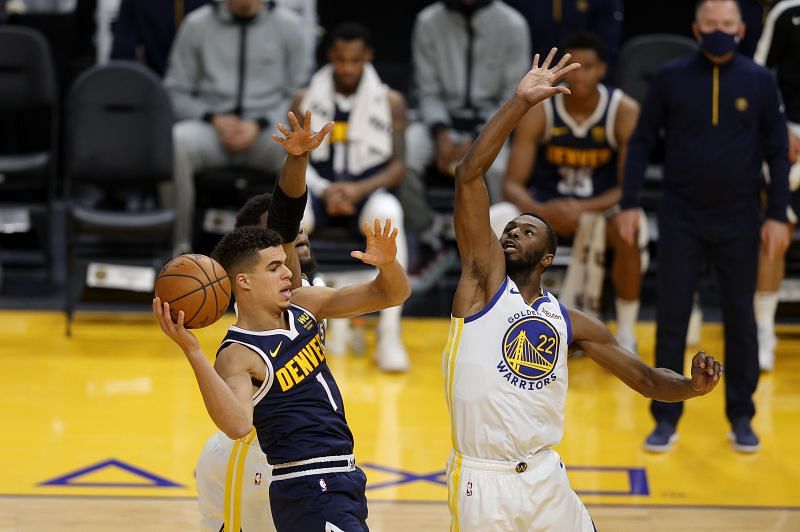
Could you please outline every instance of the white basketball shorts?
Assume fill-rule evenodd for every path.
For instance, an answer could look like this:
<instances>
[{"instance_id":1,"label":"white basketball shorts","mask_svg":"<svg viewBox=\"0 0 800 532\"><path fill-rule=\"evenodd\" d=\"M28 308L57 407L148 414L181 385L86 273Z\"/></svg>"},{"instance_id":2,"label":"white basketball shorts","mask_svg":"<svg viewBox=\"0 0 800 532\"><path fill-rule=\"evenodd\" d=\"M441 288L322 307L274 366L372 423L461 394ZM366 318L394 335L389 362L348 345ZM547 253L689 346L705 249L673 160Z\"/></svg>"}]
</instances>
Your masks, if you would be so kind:
<instances>
[{"instance_id":1,"label":"white basketball shorts","mask_svg":"<svg viewBox=\"0 0 800 532\"><path fill-rule=\"evenodd\" d=\"M267 463L266 458L259 446L255 430L240 440L231 440L221 432L212 435L207 442L199 458L196 470L196 480L198 495L198 502L201 515L201 529L205 532L235 531L250 532L275 531L269 504L269 486L271 478L271 468Z\"/></svg>"},{"instance_id":2,"label":"white basketball shorts","mask_svg":"<svg viewBox=\"0 0 800 532\"><path fill-rule=\"evenodd\" d=\"M564 465L555 451L543 450L521 462L508 462L467 458L452 450L447 469L451 531L512 531L595 532L595 527L585 507L569 484Z\"/></svg>"}]
</instances>

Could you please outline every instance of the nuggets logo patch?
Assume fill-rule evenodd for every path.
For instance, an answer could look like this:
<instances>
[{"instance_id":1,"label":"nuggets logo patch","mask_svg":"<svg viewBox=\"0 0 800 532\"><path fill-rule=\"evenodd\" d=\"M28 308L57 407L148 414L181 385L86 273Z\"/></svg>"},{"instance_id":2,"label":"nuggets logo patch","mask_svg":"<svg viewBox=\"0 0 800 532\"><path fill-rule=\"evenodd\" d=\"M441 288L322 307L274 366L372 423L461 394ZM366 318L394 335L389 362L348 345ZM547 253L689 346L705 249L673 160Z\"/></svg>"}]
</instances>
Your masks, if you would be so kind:
<instances>
[{"instance_id":1,"label":"nuggets logo patch","mask_svg":"<svg viewBox=\"0 0 800 532\"><path fill-rule=\"evenodd\" d=\"M497 366L500 372L513 386L531 390L540 389L556 380L556 376L553 372L557 362L560 343L560 337L553 325L538 315L518 320L511 325L504 336L502 345L503 349L503 359Z\"/></svg>"}]
</instances>

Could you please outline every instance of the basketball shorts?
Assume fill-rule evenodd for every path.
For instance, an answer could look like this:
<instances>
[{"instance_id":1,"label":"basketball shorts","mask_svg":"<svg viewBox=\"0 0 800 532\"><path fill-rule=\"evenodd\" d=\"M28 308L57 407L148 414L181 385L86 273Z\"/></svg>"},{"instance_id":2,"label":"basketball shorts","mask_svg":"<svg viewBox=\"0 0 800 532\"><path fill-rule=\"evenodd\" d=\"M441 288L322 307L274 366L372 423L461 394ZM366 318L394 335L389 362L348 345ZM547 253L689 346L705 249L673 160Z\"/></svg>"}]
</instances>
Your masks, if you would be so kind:
<instances>
[{"instance_id":1,"label":"basketball shorts","mask_svg":"<svg viewBox=\"0 0 800 532\"><path fill-rule=\"evenodd\" d=\"M555 450L544 450L531 457L519 462L484 460L469 458L452 451L447 465L449 498L448 503L451 516L451 531L526 531L595 532L595 527L585 507L570 486L564 466Z\"/></svg>"},{"instance_id":2,"label":"basketball shorts","mask_svg":"<svg viewBox=\"0 0 800 532\"><path fill-rule=\"evenodd\" d=\"M287 532L305 531L312 532L357 532L368 531L367 523L366 476L361 469L355 466L353 455L347 456L325 457L284 464L275 465L270 490L270 497L273 520L278 531Z\"/></svg>"},{"instance_id":3,"label":"basketball shorts","mask_svg":"<svg viewBox=\"0 0 800 532\"><path fill-rule=\"evenodd\" d=\"M233 441L220 431L210 437L201 453L196 470L196 479L199 507L201 515L201 529L205 532L233 531L250 532L274 531L268 496L271 470L259 445L254 429L245 438Z\"/></svg>"}]
</instances>

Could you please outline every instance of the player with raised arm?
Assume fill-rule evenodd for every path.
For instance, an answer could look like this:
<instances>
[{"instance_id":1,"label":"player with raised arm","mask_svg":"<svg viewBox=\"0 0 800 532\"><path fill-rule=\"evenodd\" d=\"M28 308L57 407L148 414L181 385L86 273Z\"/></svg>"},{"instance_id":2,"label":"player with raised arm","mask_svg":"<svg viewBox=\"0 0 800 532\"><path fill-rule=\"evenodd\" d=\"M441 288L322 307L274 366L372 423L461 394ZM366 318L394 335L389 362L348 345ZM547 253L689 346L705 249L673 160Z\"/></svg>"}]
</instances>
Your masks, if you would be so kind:
<instances>
[{"instance_id":1,"label":"player with raised arm","mask_svg":"<svg viewBox=\"0 0 800 532\"><path fill-rule=\"evenodd\" d=\"M642 395L664 401L679 401L709 393L723 374L719 363L701 351L692 360L691 379L665 369L653 369L619 344L603 323L578 311L565 308L541 286L541 275L552 263L557 247L555 233L546 221L534 214L522 214L507 223L499 241L489 223L489 198L483 177L514 127L533 106L558 93L569 93L566 87L554 85L567 73L580 67L567 54L551 68L557 50L552 50L540 68L538 53L529 72L521 80L514 96L489 121L456 170L455 229L463 269L453 302L450 333L443 359L453 447L448 464L449 503L453 530L527 530L594 531L592 519L570 486L560 456L552 449L562 438L568 377L567 355L570 344L582 349L587 355Z\"/></svg>"}]
</instances>

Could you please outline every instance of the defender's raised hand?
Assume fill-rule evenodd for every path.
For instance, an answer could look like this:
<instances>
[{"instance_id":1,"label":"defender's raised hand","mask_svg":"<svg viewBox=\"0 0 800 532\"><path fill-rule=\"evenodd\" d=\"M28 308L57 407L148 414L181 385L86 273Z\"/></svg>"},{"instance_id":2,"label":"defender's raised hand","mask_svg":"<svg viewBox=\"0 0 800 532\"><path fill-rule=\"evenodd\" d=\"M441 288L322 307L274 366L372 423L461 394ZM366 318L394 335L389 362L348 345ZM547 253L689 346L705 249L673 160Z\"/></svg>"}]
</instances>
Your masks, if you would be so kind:
<instances>
[{"instance_id":1,"label":"defender's raised hand","mask_svg":"<svg viewBox=\"0 0 800 532\"><path fill-rule=\"evenodd\" d=\"M327 134L332 130L334 124L331 122L326 123L320 131L316 132L311 130L311 111L306 111L304 125L300 126L299 122L293 112L288 112L288 117L292 130L288 130L283 124L278 124L277 128L285 136L282 137L276 134L272 135L273 140L281 144L290 155L299 156L316 149L322 142Z\"/></svg>"},{"instance_id":2,"label":"defender's raised hand","mask_svg":"<svg viewBox=\"0 0 800 532\"><path fill-rule=\"evenodd\" d=\"M542 101L559 93L570 94L569 89L563 86L554 86L565 74L580 67L579 63L568 64L571 58L571 54L565 54L557 64L551 68L551 64L555 58L558 50L553 47L540 68L539 64L540 56L536 54L533 60L532 68L522 79L518 85L516 95L524 99L531 105L535 105Z\"/></svg>"},{"instance_id":3,"label":"defender's raised hand","mask_svg":"<svg viewBox=\"0 0 800 532\"><path fill-rule=\"evenodd\" d=\"M704 395L710 392L717 384L724 373L724 369L720 362L716 360L712 356L707 354L700 350L693 358L691 368L692 390L700 395Z\"/></svg>"},{"instance_id":4,"label":"defender's raised hand","mask_svg":"<svg viewBox=\"0 0 800 532\"><path fill-rule=\"evenodd\" d=\"M366 249L364 252L356 251L351 252L351 256L365 263L379 267L392 263L395 259L397 252L396 240L398 233L398 228L392 228L390 219L386 219L382 230L379 218L374 220L374 228L367 223L364 224L364 233L367 240Z\"/></svg>"}]
</instances>

